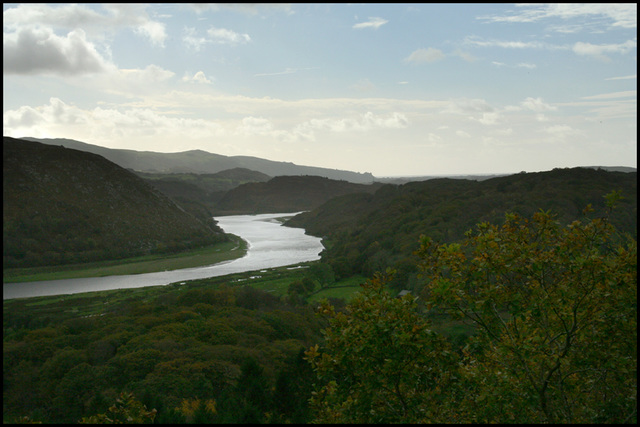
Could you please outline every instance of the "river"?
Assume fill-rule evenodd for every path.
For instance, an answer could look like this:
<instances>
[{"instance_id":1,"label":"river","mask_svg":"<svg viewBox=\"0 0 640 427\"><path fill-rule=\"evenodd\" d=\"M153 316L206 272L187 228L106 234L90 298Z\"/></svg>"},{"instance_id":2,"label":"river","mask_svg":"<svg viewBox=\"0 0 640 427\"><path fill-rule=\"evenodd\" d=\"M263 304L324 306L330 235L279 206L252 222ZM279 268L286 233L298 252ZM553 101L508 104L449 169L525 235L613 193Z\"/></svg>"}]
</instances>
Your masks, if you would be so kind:
<instances>
[{"instance_id":1,"label":"river","mask_svg":"<svg viewBox=\"0 0 640 427\"><path fill-rule=\"evenodd\" d=\"M3 299L70 294L95 291L163 285L183 281L199 279L249 271L285 266L318 259L323 247L319 238L306 235L303 229L282 226L278 218L287 218L297 215L297 213L283 213L279 214L241 215L216 217L219 226L226 232L239 236L248 243L248 252L244 257L209 266L142 274L30 282L16 283L3 283Z\"/></svg>"}]
</instances>

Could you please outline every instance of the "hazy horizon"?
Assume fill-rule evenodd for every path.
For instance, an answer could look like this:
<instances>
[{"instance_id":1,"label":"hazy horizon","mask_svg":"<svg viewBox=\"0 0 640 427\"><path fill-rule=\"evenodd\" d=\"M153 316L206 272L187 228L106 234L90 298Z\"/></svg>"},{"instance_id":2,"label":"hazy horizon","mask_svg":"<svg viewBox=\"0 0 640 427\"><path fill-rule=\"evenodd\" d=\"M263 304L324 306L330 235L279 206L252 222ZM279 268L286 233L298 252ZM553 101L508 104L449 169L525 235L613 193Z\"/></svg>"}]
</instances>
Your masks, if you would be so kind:
<instances>
[{"instance_id":1,"label":"hazy horizon","mask_svg":"<svg viewBox=\"0 0 640 427\"><path fill-rule=\"evenodd\" d=\"M637 4L296 4L282 5L185 4L3 4L3 134L11 137L64 138L111 148L161 152L179 152L198 149L227 156L250 156L300 165L371 173L377 177L510 174L580 166L620 166L637 168Z\"/></svg>"}]
</instances>

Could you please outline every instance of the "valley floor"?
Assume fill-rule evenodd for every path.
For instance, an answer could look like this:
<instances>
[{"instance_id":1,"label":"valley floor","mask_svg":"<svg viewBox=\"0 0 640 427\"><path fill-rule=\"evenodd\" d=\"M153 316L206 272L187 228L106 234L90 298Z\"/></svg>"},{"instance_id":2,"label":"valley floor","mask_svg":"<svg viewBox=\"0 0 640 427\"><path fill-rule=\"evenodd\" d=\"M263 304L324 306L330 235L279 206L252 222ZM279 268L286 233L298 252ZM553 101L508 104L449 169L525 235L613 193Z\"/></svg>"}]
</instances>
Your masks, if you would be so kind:
<instances>
[{"instance_id":1,"label":"valley floor","mask_svg":"<svg viewBox=\"0 0 640 427\"><path fill-rule=\"evenodd\" d=\"M247 251L247 245L245 241L236 236L230 235L231 241L176 254L151 255L140 257L117 260L109 260L84 264L13 269L3 270L3 282L23 282L66 279L120 275L138 274L197 267L215 264L243 257Z\"/></svg>"}]
</instances>

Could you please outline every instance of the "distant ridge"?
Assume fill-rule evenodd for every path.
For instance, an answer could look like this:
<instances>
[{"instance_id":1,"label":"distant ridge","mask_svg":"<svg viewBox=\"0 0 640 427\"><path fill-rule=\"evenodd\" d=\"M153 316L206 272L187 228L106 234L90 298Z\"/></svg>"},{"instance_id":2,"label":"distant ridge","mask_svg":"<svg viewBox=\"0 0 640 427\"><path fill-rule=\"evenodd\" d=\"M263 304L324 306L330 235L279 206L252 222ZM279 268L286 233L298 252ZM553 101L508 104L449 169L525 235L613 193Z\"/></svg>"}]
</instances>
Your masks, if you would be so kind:
<instances>
[{"instance_id":1,"label":"distant ridge","mask_svg":"<svg viewBox=\"0 0 640 427\"><path fill-rule=\"evenodd\" d=\"M29 137L20 138L50 145L56 145L88 152L100 155L122 167L136 171L158 173L184 173L211 174L234 168L244 168L263 173L272 177L308 175L325 177L336 180L343 180L354 183L361 183L368 184L374 182L374 176L370 173L364 173L317 167L297 165L289 162L282 162L247 156L227 156L211 153L201 150L193 150L176 153L163 153L122 149L111 149L69 139L58 138L54 139L41 139Z\"/></svg>"}]
</instances>

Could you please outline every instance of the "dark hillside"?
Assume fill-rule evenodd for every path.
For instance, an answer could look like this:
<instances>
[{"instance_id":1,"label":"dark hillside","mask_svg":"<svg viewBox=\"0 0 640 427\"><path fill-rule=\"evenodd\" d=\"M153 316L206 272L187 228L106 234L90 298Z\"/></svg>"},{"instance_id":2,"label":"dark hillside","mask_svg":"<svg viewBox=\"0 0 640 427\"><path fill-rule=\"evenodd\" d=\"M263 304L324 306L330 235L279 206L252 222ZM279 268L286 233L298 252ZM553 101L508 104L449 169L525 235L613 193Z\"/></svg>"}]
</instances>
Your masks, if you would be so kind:
<instances>
[{"instance_id":1,"label":"dark hillside","mask_svg":"<svg viewBox=\"0 0 640 427\"><path fill-rule=\"evenodd\" d=\"M575 168L536 173L524 173L481 181L438 179L408 183L400 186L388 184L383 186L372 196L356 195L333 199L312 211L301 214L291 219L287 225L305 228L308 233L326 238L328 243L322 259L331 264L338 276L356 273L368 275L391 266L410 274L414 272L416 263L412 254L418 247L419 235L424 234L437 240L449 242L458 240L478 222L502 223L506 210L528 217L540 209L549 210L558 215L559 222L566 224L580 217L584 208L591 203L595 209L594 215L606 215L604 195L614 190L621 191L624 198L611 217L612 223L622 231L637 236L637 173L608 172L603 170Z\"/></svg>"},{"instance_id":2,"label":"dark hillside","mask_svg":"<svg viewBox=\"0 0 640 427\"><path fill-rule=\"evenodd\" d=\"M215 214L246 214L292 212L312 209L335 197L352 193L373 193L381 184L356 184L345 181L339 181L317 176L280 176L263 183L247 183L233 189L226 193L213 209Z\"/></svg>"},{"instance_id":3,"label":"dark hillside","mask_svg":"<svg viewBox=\"0 0 640 427\"><path fill-rule=\"evenodd\" d=\"M180 173L156 173L134 172L163 193L182 204L189 203L198 203L212 209L226 192L242 184L253 182L265 182L272 178L262 173L243 168L235 168L212 174Z\"/></svg>"},{"instance_id":4,"label":"dark hillside","mask_svg":"<svg viewBox=\"0 0 640 427\"><path fill-rule=\"evenodd\" d=\"M3 142L3 268L61 264L119 258L149 253L179 250L226 240L225 236L206 213L200 211L193 215L132 173L98 155L61 147L4 137Z\"/></svg>"}]
</instances>

